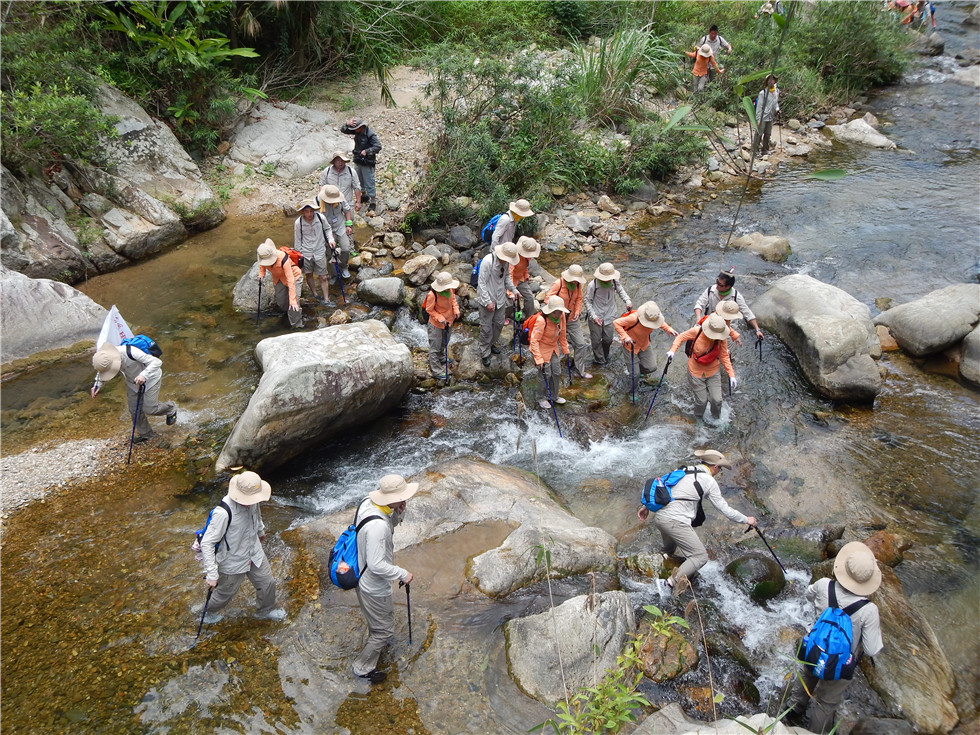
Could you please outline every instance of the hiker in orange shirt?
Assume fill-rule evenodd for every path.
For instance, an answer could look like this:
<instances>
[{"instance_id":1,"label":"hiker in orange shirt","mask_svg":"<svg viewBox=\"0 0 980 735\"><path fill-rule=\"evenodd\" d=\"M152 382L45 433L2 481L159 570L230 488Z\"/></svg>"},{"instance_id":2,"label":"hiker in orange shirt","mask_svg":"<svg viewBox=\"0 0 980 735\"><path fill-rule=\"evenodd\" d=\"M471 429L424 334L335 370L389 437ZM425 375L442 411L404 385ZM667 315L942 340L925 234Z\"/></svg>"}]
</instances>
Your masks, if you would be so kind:
<instances>
[{"instance_id":1,"label":"hiker in orange shirt","mask_svg":"<svg viewBox=\"0 0 980 735\"><path fill-rule=\"evenodd\" d=\"M287 254L277 249L274 242L269 238L257 247L257 259L259 264L258 281L262 281L267 270L271 273L275 290L275 300L280 309L287 313L289 321L291 327L298 329L303 328L303 317L298 302L302 284L302 272L299 267L292 263Z\"/></svg>"},{"instance_id":2,"label":"hiker in orange shirt","mask_svg":"<svg viewBox=\"0 0 980 735\"><path fill-rule=\"evenodd\" d=\"M656 355L652 347L651 335L658 327L672 336L678 335L676 331L667 324L656 302L647 300L634 312L615 320L613 324L625 350L638 357L641 377L656 372L658 367Z\"/></svg>"},{"instance_id":3,"label":"hiker in orange shirt","mask_svg":"<svg viewBox=\"0 0 980 735\"><path fill-rule=\"evenodd\" d=\"M693 68L693 74L695 78L695 94L703 92L710 80L709 75L709 63L719 74L724 73L724 68L719 66L714 56L714 52L710 44L704 43L694 51L686 52L686 55L695 59L695 64Z\"/></svg>"},{"instance_id":4,"label":"hiker in orange shirt","mask_svg":"<svg viewBox=\"0 0 980 735\"><path fill-rule=\"evenodd\" d=\"M574 263L561 273L561 277L555 281L547 291L547 297L559 296L567 308L569 314L567 319L568 337L572 352L570 366L573 374L586 379L594 377L583 369L587 359L585 338L583 334L581 316L584 299L584 289L587 282L587 278L582 267Z\"/></svg>"},{"instance_id":5,"label":"hiker in orange shirt","mask_svg":"<svg viewBox=\"0 0 980 735\"><path fill-rule=\"evenodd\" d=\"M691 341L691 349L688 362L688 381L694 396L694 411L695 419L703 418L705 407L710 402L712 417L717 420L721 415L722 393L719 367L723 364L729 377L732 392L737 388L737 381L730 358L727 341L731 331L725 319L717 313L712 313L704 322L681 333L676 336L667 355L668 359L672 359L677 349L685 342Z\"/></svg>"},{"instance_id":6,"label":"hiker in orange shirt","mask_svg":"<svg viewBox=\"0 0 980 735\"><path fill-rule=\"evenodd\" d=\"M448 367L453 363L448 358L448 347L452 325L460 316L460 310L454 291L460 284L450 273L443 271L436 274L429 292L426 296L423 305L429 317L427 330L429 347L428 365L431 375L436 378L445 378L448 374Z\"/></svg>"},{"instance_id":7,"label":"hiker in orange shirt","mask_svg":"<svg viewBox=\"0 0 980 735\"><path fill-rule=\"evenodd\" d=\"M535 239L527 236L521 236L517 242L519 260L517 264L510 267L511 279L521 298L521 316L514 319L521 322L531 316L536 312L534 296L531 291L530 282L529 266L530 260L536 259L540 254L541 248Z\"/></svg>"},{"instance_id":8,"label":"hiker in orange shirt","mask_svg":"<svg viewBox=\"0 0 980 735\"><path fill-rule=\"evenodd\" d=\"M539 407L546 409L551 407L549 396L558 404L564 404L567 400L558 396L559 378L561 371L560 359L562 354L569 355L569 348L566 336L567 331L566 316L569 312L561 298L551 294L541 308L541 314L535 319L529 335L529 345L535 364L540 369L540 377L537 388Z\"/></svg>"}]
</instances>

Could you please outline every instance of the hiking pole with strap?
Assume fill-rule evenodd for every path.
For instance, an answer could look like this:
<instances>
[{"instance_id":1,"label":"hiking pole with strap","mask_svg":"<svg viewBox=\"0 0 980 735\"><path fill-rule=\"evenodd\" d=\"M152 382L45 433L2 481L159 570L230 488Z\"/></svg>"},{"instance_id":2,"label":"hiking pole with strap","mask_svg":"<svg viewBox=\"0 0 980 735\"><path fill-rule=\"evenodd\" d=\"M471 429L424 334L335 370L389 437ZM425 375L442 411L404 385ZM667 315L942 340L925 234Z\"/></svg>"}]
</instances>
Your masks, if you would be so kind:
<instances>
[{"instance_id":1,"label":"hiking pole with strap","mask_svg":"<svg viewBox=\"0 0 980 735\"><path fill-rule=\"evenodd\" d=\"M550 383L544 373L544 367L542 364L541 369L541 379L544 380L549 400L552 410L558 432L560 439L562 435L555 405L550 388Z\"/></svg>"},{"instance_id":2,"label":"hiking pole with strap","mask_svg":"<svg viewBox=\"0 0 980 735\"><path fill-rule=\"evenodd\" d=\"M404 586L406 594L406 599L408 623L408 642L411 647L412 644L412 618L411 613L410 590L410 583L407 584L401 581L399 583L399 587Z\"/></svg>"},{"instance_id":3,"label":"hiking pole with strap","mask_svg":"<svg viewBox=\"0 0 980 735\"><path fill-rule=\"evenodd\" d=\"M335 250L334 255L333 261L335 266L335 271L337 276L338 286L342 297L342 301L345 307L347 303L341 273Z\"/></svg>"},{"instance_id":4,"label":"hiking pole with strap","mask_svg":"<svg viewBox=\"0 0 980 735\"><path fill-rule=\"evenodd\" d=\"M635 368L634 364L635 360L635 354L632 348L632 344L630 345L631 365L630 371L631 375L631 389L632 403L636 403L635 390Z\"/></svg>"},{"instance_id":5,"label":"hiking pole with strap","mask_svg":"<svg viewBox=\"0 0 980 735\"><path fill-rule=\"evenodd\" d=\"M139 386L136 407L133 416L133 424L127 458L127 464L130 463L134 441L137 422L140 411L145 388L145 384Z\"/></svg>"},{"instance_id":6,"label":"hiking pole with strap","mask_svg":"<svg viewBox=\"0 0 980 735\"><path fill-rule=\"evenodd\" d=\"M785 575L787 571L778 558L770 545L763 535L758 526L749 526L744 533L748 533L750 530L754 529L769 551Z\"/></svg>"},{"instance_id":7,"label":"hiking pole with strap","mask_svg":"<svg viewBox=\"0 0 980 735\"><path fill-rule=\"evenodd\" d=\"M258 285L258 295L256 313L256 325L258 325L260 317L261 307L261 299L263 279L260 279Z\"/></svg>"},{"instance_id":8,"label":"hiking pole with strap","mask_svg":"<svg viewBox=\"0 0 980 735\"><path fill-rule=\"evenodd\" d=\"M672 360L672 358L668 358L666 364L647 411L644 421L648 420L649 415L665 378L667 371Z\"/></svg>"},{"instance_id":9,"label":"hiking pole with strap","mask_svg":"<svg viewBox=\"0 0 980 735\"><path fill-rule=\"evenodd\" d=\"M214 588L209 585L205 603L202 613L201 619L197 633L194 639L199 639L203 626L208 607Z\"/></svg>"},{"instance_id":10,"label":"hiking pole with strap","mask_svg":"<svg viewBox=\"0 0 980 735\"><path fill-rule=\"evenodd\" d=\"M760 363L763 359L763 337L758 337L756 341L756 347L758 350Z\"/></svg>"}]
</instances>

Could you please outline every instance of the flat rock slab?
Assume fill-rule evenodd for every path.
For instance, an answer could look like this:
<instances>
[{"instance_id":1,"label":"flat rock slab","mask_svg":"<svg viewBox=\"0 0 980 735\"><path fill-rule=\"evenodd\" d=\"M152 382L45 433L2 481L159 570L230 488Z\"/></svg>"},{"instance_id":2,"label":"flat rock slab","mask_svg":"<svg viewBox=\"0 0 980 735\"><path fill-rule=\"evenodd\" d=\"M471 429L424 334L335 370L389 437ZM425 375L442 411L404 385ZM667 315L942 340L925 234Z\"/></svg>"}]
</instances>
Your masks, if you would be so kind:
<instances>
[{"instance_id":1,"label":"flat rock slab","mask_svg":"<svg viewBox=\"0 0 980 735\"><path fill-rule=\"evenodd\" d=\"M881 313L874 320L875 324L886 326L895 340L903 350L914 356L922 356L940 352L962 341L980 323L980 284L964 284L952 285L932 292L917 300L896 306Z\"/></svg>"}]
</instances>

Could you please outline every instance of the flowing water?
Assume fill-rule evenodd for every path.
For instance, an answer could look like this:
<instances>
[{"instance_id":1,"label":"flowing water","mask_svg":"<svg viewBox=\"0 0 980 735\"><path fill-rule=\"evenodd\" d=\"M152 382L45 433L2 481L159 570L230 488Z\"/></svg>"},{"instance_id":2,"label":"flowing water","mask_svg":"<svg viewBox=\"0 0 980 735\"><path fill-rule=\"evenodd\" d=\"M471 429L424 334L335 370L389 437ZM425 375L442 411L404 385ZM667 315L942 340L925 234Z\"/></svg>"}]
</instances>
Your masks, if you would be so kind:
<instances>
[{"instance_id":1,"label":"flowing water","mask_svg":"<svg viewBox=\"0 0 980 735\"><path fill-rule=\"evenodd\" d=\"M523 732L549 715L509 682L500 627L507 618L547 607L537 590L500 604L472 598L450 607L459 590L444 589L445 568L501 541L508 529L492 526L440 539L398 557L417 574L416 636L427 640L420 654L397 648L398 688L350 691L346 670L362 632L353 597L318 587L315 555L290 530L310 520L352 506L385 472L415 473L439 461L470 455L536 472L581 520L656 549L656 531L635 528L635 494L641 480L687 458L693 447L712 445L742 460L738 476L721 478L728 502L774 526L844 523L856 532L885 526L915 542L897 571L914 606L927 614L957 674L960 715L973 714L977 696L978 514L978 393L944 373L941 361L918 362L886 352L884 389L873 407L834 406L811 391L787 350L769 336L760 359L750 340L734 354L740 385L718 425L692 423L682 368L675 365L648 423L642 421L647 394L630 407L627 362L605 369L595 389L610 396L611 408L593 412L585 393L566 405L560 438L550 413L517 413L514 390L498 385L408 397L396 411L353 435L314 450L269 477L276 491L264 514L272 532L268 548L291 619L290 633L273 623L239 624L251 600L247 584L231 607L239 615L206 634L201 645L190 650L199 588L187 541L223 488L190 472L212 458L259 380L253 349L258 339L285 332L282 320L232 312L229 293L265 237L288 243L291 221L225 223L152 260L87 282L80 288L105 307L115 303L134 328L150 329L165 349L164 396L178 401L185 463L151 451L109 481L27 508L6 521L3 555L3 715L5 730L13 732L192 732L201 728L254 732ZM839 146L778 168L773 182L749 188L735 235L756 230L788 237L794 253L785 264L768 264L747 253L722 249L742 186L718 193L699 219L646 222L634 232L634 244L574 258L589 271L606 258L617 264L635 304L654 297L675 329L690 325L694 300L721 267L736 266L737 286L751 300L777 277L799 271L838 286L875 310L876 298L905 302L946 285L976 280L979 236L977 90L948 80L952 61L945 56L912 73L903 85L877 93L868 105L903 151L883 151ZM119 437L126 421L119 384L90 400L88 357L7 379L1 396L4 453L75 437ZM730 586L714 561L705 570L701 593L718 603L761 665L756 685L763 699L772 696L785 663L772 631L809 619L799 593L809 574L803 563L790 561L791 590L763 611ZM712 551L727 556L742 533L708 509ZM445 650L486 650L474 670L445 671ZM395 336L414 347L425 341L421 326L400 317ZM805 180L805 173L823 167L845 168L850 176L836 183ZM941 29L953 49L979 44L953 24ZM651 586L636 580L627 587L637 604L657 601ZM542 261L553 273L568 261L549 254ZM311 681L333 698L310 700Z\"/></svg>"}]
</instances>

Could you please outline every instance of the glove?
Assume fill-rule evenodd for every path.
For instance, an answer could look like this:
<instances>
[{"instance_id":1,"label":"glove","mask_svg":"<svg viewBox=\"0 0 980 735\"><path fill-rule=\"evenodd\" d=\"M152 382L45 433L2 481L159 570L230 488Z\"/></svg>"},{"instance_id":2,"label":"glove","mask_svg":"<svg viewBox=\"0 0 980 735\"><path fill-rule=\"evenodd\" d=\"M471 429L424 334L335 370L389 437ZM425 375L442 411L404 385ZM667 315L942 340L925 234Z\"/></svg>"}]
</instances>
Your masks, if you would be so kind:
<instances>
[{"instance_id":1,"label":"glove","mask_svg":"<svg viewBox=\"0 0 980 735\"><path fill-rule=\"evenodd\" d=\"M668 360L672 360L674 356L675 353L671 351L668 351L666 354Z\"/></svg>"},{"instance_id":2,"label":"glove","mask_svg":"<svg viewBox=\"0 0 980 735\"><path fill-rule=\"evenodd\" d=\"M734 376L730 377L730 384L731 390L734 392L737 388L738 382L737 377Z\"/></svg>"}]
</instances>

